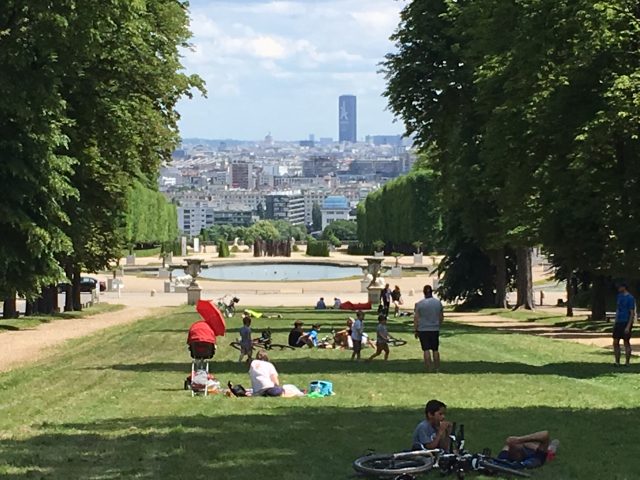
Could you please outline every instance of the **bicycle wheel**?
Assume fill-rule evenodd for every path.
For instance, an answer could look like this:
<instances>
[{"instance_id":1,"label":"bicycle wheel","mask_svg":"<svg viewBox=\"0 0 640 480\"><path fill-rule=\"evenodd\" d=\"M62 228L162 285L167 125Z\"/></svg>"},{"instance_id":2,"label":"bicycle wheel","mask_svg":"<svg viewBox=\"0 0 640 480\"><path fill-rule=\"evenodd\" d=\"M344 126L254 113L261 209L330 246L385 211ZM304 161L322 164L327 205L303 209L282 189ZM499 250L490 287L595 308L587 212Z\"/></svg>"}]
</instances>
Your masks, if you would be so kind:
<instances>
[{"instance_id":1,"label":"bicycle wheel","mask_svg":"<svg viewBox=\"0 0 640 480\"><path fill-rule=\"evenodd\" d=\"M393 477L405 474L415 474L425 472L433 468L434 458L423 456L415 456L406 458L398 459L393 455L389 454L373 454L356 459L353 463L353 468L358 472L377 477Z\"/></svg>"},{"instance_id":2,"label":"bicycle wheel","mask_svg":"<svg viewBox=\"0 0 640 480\"><path fill-rule=\"evenodd\" d=\"M240 342L231 342L230 345L233 348L239 351L241 350L241 346Z\"/></svg>"},{"instance_id":3,"label":"bicycle wheel","mask_svg":"<svg viewBox=\"0 0 640 480\"><path fill-rule=\"evenodd\" d=\"M281 351L286 349L295 350L295 347L289 346L291 345L279 344L271 344L270 347L270 349L276 349Z\"/></svg>"},{"instance_id":4,"label":"bicycle wheel","mask_svg":"<svg viewBox=\"0 0 640 480\"><path fill-rule=\"evenodd\" d=\"M518 470L507 467L491 459L488 459L479 461L479 466L486 471L491 473L504 474L508 476L512 476L524 478L528 478L532 475L521 470Z\"/></svg>"},{"instance_id":5,"label":"bicycle wheel","mask_svg":"<svg viewBox=\"0 0 640 480\"><path fill-rule=\"evenodd\" d=\"M389 340L389 345L396 347L398 347L403 346L407 344L407 341L402 339L393 338Z\"/></svg>"}]
</instances>

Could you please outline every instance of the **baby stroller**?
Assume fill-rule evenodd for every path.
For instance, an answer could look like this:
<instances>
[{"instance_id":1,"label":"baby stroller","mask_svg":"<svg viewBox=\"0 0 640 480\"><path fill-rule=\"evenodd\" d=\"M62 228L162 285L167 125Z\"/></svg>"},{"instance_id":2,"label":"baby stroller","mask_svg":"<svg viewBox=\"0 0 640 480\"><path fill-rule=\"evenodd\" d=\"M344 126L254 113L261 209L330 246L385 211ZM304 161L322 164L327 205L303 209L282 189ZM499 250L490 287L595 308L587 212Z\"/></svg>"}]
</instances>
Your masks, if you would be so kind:
<instances>
[{"instance_id":1,"label":"baby stroller","mask_svg":"<svg viewBox=\"0 0 640 480\"><path fill-rule=\"evenodd\" d=\"M190 389L193 397L198 394L208 395L208 391L209 381L212 379L209 373L209 360L215 355L216 349L216 338L215 334L207 322L200 321L195 323L190 327L187 342L192 360L191 369L191 374L185 381L185 389Z\"/></svg>"}]
</instances>

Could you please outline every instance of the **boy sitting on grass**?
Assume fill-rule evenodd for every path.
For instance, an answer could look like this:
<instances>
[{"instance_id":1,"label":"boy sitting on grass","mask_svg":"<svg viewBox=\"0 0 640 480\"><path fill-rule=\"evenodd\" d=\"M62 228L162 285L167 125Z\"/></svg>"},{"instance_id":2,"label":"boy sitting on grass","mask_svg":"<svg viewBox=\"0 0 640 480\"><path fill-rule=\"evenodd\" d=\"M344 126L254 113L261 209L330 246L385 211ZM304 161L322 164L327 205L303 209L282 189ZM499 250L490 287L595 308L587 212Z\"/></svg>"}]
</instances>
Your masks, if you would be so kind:
<instances>
[{"instance_id":1,"label":"boy sitting on grass","mask_svg":"<svg viewBox=\"0 0 640 480\"><path fill-rule=\"evenodd\" d=\"M452 432L452 427L451 423L445 420L447 406L442 402L433 398L427 402L425 408L425 419L417 425L413 435L413 449L418 450L425 449L429 450L439 448L449 452L451 444L450 436Z\"/></svg>"}]
</instances>

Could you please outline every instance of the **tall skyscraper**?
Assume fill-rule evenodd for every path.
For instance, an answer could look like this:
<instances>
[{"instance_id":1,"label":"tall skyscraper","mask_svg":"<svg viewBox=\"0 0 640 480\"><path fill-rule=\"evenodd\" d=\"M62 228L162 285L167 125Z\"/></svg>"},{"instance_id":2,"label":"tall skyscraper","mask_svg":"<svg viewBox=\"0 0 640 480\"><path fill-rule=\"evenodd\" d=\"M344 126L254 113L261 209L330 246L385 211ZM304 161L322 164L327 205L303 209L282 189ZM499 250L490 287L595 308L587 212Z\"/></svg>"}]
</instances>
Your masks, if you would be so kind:
<instances>
[{"instance_id":1,"label":"tall skyscraper","mask_svg":"<svg viewBox=\"0 0 640 480\"><path fill-rule=\"evenodd\" d=\"M357 140L357 119L356 96L352 95L343 95L339 97L339 142L350 142L355 143Z\"/></svg>"}]
</instances>

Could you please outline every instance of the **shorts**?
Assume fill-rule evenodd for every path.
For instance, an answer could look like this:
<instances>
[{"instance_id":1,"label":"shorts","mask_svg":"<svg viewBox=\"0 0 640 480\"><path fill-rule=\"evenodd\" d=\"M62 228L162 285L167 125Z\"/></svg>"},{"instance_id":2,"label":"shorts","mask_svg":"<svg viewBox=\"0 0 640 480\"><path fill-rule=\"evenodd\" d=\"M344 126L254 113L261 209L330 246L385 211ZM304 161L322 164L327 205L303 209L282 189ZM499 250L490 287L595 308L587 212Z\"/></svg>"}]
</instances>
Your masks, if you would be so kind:
<instances>
[{"instance_id":1,"label":"shorts","mask_svg":"<svg viewBox=\"0 0 640 480\"><path fill-rule=\"evenodd\" d=\"M508 451L504 450L498 454L497 459L503 461L518 464L509 466L516 469L521 468L527 468L527 469L540 467L545 464L548 452L540 450L534 450L524 447L522 448L522 459L512 459L510 456Z\"/></svg>"},{"instance_id":2,"label":"shorts","mask_svg":"<svg viewBox=\"0 0 640 480\"><path fill-rule=\"evenodd\" d=\"M361 351L362 347L362 340L354 340L352 339L354 353L358 353Z\"/></svg>"},{"instance_id":3,"label":"shorts","mask_svg":"<svg viewBox=\"0 0 640 480\"><path fill-rule=\"evenodd\" d=\"M613 339L620 340L620 339L627 340L631 339L631 329L628 334L624 333L628 322L615 322L613 329Z\"/></svg>"},{"instance_id":4,"label":"shorts","mask_svg":"<svg viewBox=\"0 0 640 480\"><path fill-rule=\"evenodd\" d=\"M242 345L241 343L240 348L241 354L251 356L253 350L253 346L252 344L248 345Z\"/></svg>"},{"instance_id":5,"label":"shorts","mask_svg":"<svg viewBox=\"0 0 640 480\"><path fill-rule=\"evenodd\" d=\"M439 351L439 331L419 331L418 335L421 345L422 350L425 351L431 350L435 352Z\"/></svg>"}]
</instances>

